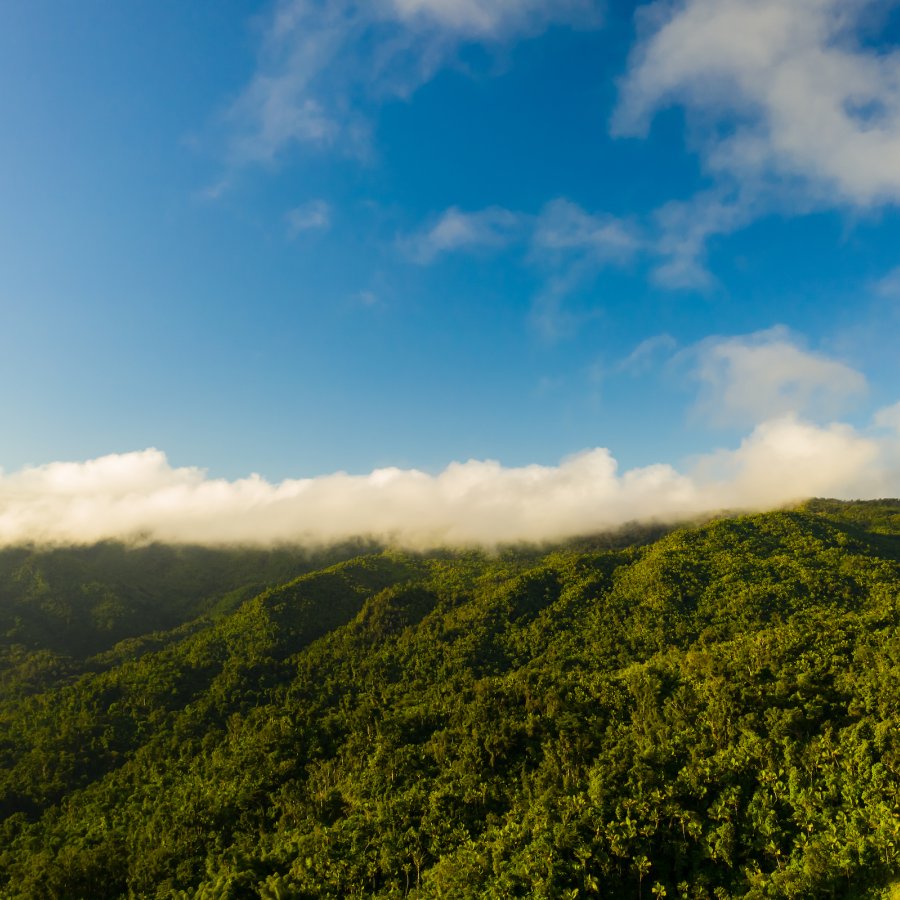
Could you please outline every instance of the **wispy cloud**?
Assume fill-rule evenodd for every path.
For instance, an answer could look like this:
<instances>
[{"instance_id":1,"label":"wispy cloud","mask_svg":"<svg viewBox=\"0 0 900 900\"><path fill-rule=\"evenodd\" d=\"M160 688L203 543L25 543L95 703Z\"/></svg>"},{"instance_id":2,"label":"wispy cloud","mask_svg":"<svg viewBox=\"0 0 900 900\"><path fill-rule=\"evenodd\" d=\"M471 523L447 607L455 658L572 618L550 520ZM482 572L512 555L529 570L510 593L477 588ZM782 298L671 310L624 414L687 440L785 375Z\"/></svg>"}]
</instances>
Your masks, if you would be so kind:
<instances>
[{"instance_id":1,"label":"wispy cloud","mask_svg":"<svg viewBox=\"0 0 900 900\"><path fill-rule=\"evenodd\" d=\"M875 287L875 292L878 296L889 299L900 299L900 266L893 269L876 282Z\"/></svg>"},{"instance_id":2,"label":"wispy cloud","mask_svg":"<svg viewBox=\"0 0 900 900\"><path fill-rule=\"evenodd\" d=\"M566 297L605 268L626 266L649 246L635 221L603 213L590 213L568 199L558 198L546 204L536 215L494 206L472 212L450 207L413 233L401 236L397 242L404 255L419 265L428 265L451 253L481 253L497 251L517 244L526 251L523 260L546 273L544 283L533 302L531 320L536 329L547 338L553 340L570 333L582 319L565 306Z\"/></svg>"},{"instance_id":3,"label":"wispy cloud","mask_svg":"<svg viewBox=\"0 0 900 900\"><path fill-rule=\"evenodd\" d=\"M619 216L603 211L589 211L563 196L547 203L536 215L497 207L467 212L452 206L413 234L401 237L398 243L414 261L427 265L445 253L501 248L518 241L529 246L531 262L548 264L561 280L572 283L608 267L624 267L639 259L650 262L652 279L663 288L705 290L713 282L704 262L708 237L730 233L752 219L752 207L718 191L709 191L685 201L671 201L644 217Z\"/></svg>"},{"instance_id":4,"label":"wispy cloud","mask_svg":"<svg viewBox=\"0 0 900 900\"><path fill-rule=\"evenodd\" d=\"M661 357L671 356L678 344L675 338L666 332L644 339L615 367L619 371L634 375L639 375L651 370Z\"/></svg>"},{"instance_id":5,"label":"wispy cloud","mask_svg":"<svg viewBox=\"0 0 900 900\"><path fill-rule=\"evenodd\" d=\"M331 207L326 201L319 199L308 202L288 211L285 216L289 237L294 238L305 232L312 231L326 231L331 227L332 213Z\"/></svg>"},{"instance_id":6,"label":"wispy cloud","mask_svg":"<svg viewBox=\"0 0 900 900\"><path fill-rule=\"evenodd\" d=\"M420 265L430 264L446 253L461 251L497 250L513 242L519 237L527 217L499 207L490 207L479 211L467 212L451 206L418 232L399 238L398 244L404 254L410 259Z\"/></svg>"},{"instance_id":7,"label":"wispy cloud","mask_svg":"<svg viewBox=\"0 0 900 900\"><path fill-rule=\"evenodd\" d=\"M586 279L583 274L583 267L576 265L564 271L550 275L533 298L528 315L528 321L531 328L544 340L551 343L574 336L580 328L593 318L599 317L601 311L595 307L579 310L573 309L568 299Z\"/></svg>"},{"instance_id":8,"label":"wispy cloud","mask_svg":"<svg viewBox=\"0 0 900 900\"><path fill-rule=\"evenodd\" d=\"M878 428L894 432L900 435L900 401L890 406L877 411L873 421L874 425Z\"/></svg>"},{"instance_id":9,"label":"wispy cloud","mask_svg":"<svg viewBox=\"0 0 900 900\"><path fill-rule=\"evenodd\" d=\"M273 162L295 146L339 147L343 153L364 153L368 142L371 118L380 102L408 97L445 66L454 64L459 48L466 43L496 44L539 33L554 24L593 28L599 24L598 5L592 0L377 0L361 4L348 0L280 0L263 24L258 63L253 77L225 112L229 161L232 166Z\"/></svg>"},{"instance_id":10,"label":"wispy cloud","mask_svg":"<svg viewBox=\"0 0 900 900\"><path fill-rule=\"evenodd\" d=\"M628 220L603 213L590 214L576 204L564 198L559 198L546 205L537 219L532 238L534 252L553 256L575 254L597 265L626 263L632 259L642 245L643 241L635 225Z\"/></svg>"},{"instance_id":11,"label":"wispy cloud","mask_svg":"<svg viewBox=\"0 0 900 900\"><path fill-rule=\"evenodd\" d=\"M748 221L749 207L730 200L720 192L711 191L687 201L669 203L644 218L614 215L603 211L589 211L567 198L555 198L534 214L495 206L466 212L453 205L412 233L400 236L396 242L404 256L420 265L428 265L451 253L487 253L517 245L525 251L521 260L545 274L544 283L534 298L530 318L536 330L552 341L568 334L596 310L576 315L567 305L567 297L592 282L605 269L626 267L639 262L649 266L651 279L660 287L671 290L708 290L714 281L705 266L706 242L711 235L729 233Z\"/></svg>"},{"instance_id":12,"label":"wispy cloud","mask_svg":"<svg viewBox=\"0 0 900 900\"><path fill-rule=\"evenodd\" d=\"M460 35L494 39L504 39L511 36L539 32L555 22L594 26L600 22L600 5L594 0L392 0L383 5L388 15L392 14L407 22L422 21L429 26L435 23Z\"/></svg>"},{"instance_id":13,"label":"wispy cloud","mask_svg":"<svg viewBox=\"0 0 900 900\"><path fill-rule=\"evenodd\" d=\"M654 234L652 251L656 259L651 272L651 278L658 286L673 290L708 290L715 283L707 265L708 242L713 237L732 233L747 224L754 218L756 204L739 197L728 197L723 191L704 191L685 201L671 201L653 213Z\"/></svg>"},{"instance_id":14,"label":"wispy cloud","mask_svg":"<svg viewBox=\"0 0 900 900\"><path fill-rule=\"evenodd\" d=\"M379 297L373 290L361 290L354 295L357 302L364 307L371 308L379 305Z\"/></svg>"},{"instance_id":15,"label":"wispy cloud","mask_svg":"<svg viewBox=\"0 0 900 900\"><path fill-rule=\"evenodd\" d=\"M609 267L620 267L630 264L642 248L642 237L634 221L600 212L590 213L568 199L559 198L547 204L533 221L529 254L530 262L545 273L545 283L533 300L530 318L533 328L547 340L553 341L571 335L587 319L597 314L596 308L576 314L567 304L568 296L594 280L601 271Z\"/></svg>"}]
</instances>

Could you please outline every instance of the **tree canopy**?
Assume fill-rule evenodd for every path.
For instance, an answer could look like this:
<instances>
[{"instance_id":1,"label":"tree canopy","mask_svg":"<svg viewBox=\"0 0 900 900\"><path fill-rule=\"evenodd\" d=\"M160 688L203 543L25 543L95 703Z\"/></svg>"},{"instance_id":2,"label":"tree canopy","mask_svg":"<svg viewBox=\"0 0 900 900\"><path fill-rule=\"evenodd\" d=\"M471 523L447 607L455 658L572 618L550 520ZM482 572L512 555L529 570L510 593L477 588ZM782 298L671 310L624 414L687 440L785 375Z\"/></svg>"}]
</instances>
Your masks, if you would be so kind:
<instances>
[{"instance_id":1,"label":"tree canopy","mask_svg":"<svg viewBox=\"0 0 900 900\"><path fill-rule=\"evenodd\" d=\"M249 897L589 898L880 897L900 875L900 502L813 501L796 510L723 519L697 526L637 531L632 540L586 539L562 547L418 554L356 546L321 553L117 546L0 552L0 896L12 898Z\"/></svg>"}]
</instances>

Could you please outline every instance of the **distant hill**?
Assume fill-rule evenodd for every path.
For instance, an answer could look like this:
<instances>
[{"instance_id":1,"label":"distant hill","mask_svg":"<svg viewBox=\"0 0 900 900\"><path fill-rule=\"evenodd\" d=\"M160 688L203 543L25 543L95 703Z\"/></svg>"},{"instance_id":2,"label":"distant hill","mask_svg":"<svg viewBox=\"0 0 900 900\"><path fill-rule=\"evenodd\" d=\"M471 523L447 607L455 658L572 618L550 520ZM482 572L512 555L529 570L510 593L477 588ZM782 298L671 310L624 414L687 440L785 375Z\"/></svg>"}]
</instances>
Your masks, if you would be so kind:
<instances>
[{"instance_id":1,"label":"distant hill","mask_svg":"<svg viewBox=\"0 0 900 900\"><path fill-rule=\"evenodd\" d=\"M900 500L845 503L816 499L794 510L585 539L561 547L415 554L355 545L321 551L102 546L0 551L0 898L298 898L399 897L441 898L882 897L900 876Z\"/></svg>"}]
</instances>

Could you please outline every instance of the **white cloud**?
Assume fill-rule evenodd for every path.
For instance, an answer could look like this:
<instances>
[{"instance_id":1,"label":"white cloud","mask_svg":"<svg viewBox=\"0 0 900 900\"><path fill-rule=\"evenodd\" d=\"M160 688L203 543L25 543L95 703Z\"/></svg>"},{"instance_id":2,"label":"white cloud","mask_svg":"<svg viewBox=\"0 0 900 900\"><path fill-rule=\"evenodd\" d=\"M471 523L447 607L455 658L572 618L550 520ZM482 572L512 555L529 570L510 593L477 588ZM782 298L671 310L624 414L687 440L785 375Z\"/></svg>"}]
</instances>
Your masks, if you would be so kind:
<instances>
[{"instance_id":1,"label":"white cloud","mask_svg":"<svg viewBox=\"0 0 900 900\"><path fill-rule=\"evenodd\" d=\"M620 103L612 125L618 134L644 134L657 109L682 104L704 135L700 148L710 172L730 176L747 185L773 179L800 187L803 193L821 203L867 206L900 201L900 51L866 46L861 32L866 18L894 4L863 0L686 0L652 4L638 17L644 33L635 50L621 88Z\"/></svg>"},{"instance_id":2,"label":"white cloud","mask_svg":"<svg viewBox=\"0 0 900 900\"><path fill-rule=\"evenodd\" d=\"M697 460L693 470L697 482L707 485L724 508L746 507L763 508L779 505L789 500L817 496L845 498L866 498L897 495L900 490L900 478L894 446L862 436L847 424L833 424L823 427L802 421L791 414L759 424L737 450L716 452Z\"/></svg>"},{"instance_id":3,"label":"white cloud","mask_svg":"<svg viewBox=\"0 0 900 900\"><path fill-rule=\"evenodd\" d=\"M373 108L386 99L407 97L445 66L453 63L460 46L467 42L495 43L536 34L554 24L593 28L600 23L594 0L376 0L362 4L349 0L279 0L262 28L263 36L257 69L251 80L228 109L224 120L229 130L229 160L232 166L273 162L294 145L339 146L351 153L364 153L368 141L369 121Z\"/></svg>"},{"instance_id":4,"label":"white cloud","mask_svg":"<svg viewBox=\"0 0 900 900\"><path fill-rule=\"evenodd\" d=\"M844 363L798 347L785 327L776 328L744 336L707 339L685 353L695 366L693 371L703 388L699 407L714 421L720 424L753 424L786 414L795 414L821 419L827 419L846 409L850 401L866 392L867 382L862 374Z\"/></svg>"},{"instance_id":5,"label":"white cloud","mask_svg":"<svg viewBox=\"0 0 900 900\"><path fill-rule=\"evenodd\" d=\"M863 376L845 364L799 347L785 328L750 335L706 340L681 354L692 365L717 416L751 422L751 431L736 448L713 450L679 469L665 462L620 472L610 451L599 447L575 455L554 466L529 465L510 469L493 460L453 462L435 476L415 469L382 468L365 475L336 474L271 483L256 475L235 481L209 478L201 468L171 467L163 453L154 449L78 462L58 462L0 475L0 546L26 542L85 543L112 538L219 544L326 543L353 537L372 537L416 548L562 539L606 529L634 520L670 520L728 509L764 509L814 496L867 497L900 495L900 402L879 411L864 432L834 420L816 424L809 417L836 410L866 387ZM627 360L636 368L658 353L672 351L675 340L663 333L641 343ZM551 391L557 386L545 378L543 388Z\"/></svg>"},{"instance_id":6,"label":"white cloud","mask_svg":"<svg viewBox=\"0 0 900 900\"><path fill-rule=\"evenodd\" d=\"M255 475L235 482L208 478L200 468L173 468L159 450L108 456L82 463L54 463L0 476L0 546L25 542L82 543L118 538L180 542L269 544L281 542L324 543L355 536L370 536L417 548L557 539L593 532L637 520L669 520L725 509L760 509L813 496L883 496L900 493L896 445L865 437L847 425L818 426L787 416L759 424L736 450L721 450L698 459L683 473L666 463L619 472L608 449L589 450L555 465L507 468L494 461L454 462L437 475L387 467L359 477L344 473L272 484Z\"/></svg>"},{"instance_id":7,"label":"white cloud","mask_svg":"<svg viewBox=\"0 0 900 900\"><path fill-rule=\"evenodd\" d=\"M306 231L327 231L331 225L332 210L329 204L323 200L312 200L287 212L285 217L290 237L296 237Z\"/></svg>"},{"instance_id":8,"label":"white cloud","mask_svg":"<svg viewBox=\"0 0 900 900\"><path fill-rule=\"evenodd\" d=\"M432 263L443 254L456 251L476 251L480 249L500 249L516 239L525 221L521 215L499 207L490 207L479 211L465 212L456 207L451 207L442 213L434 222L418 233L401 238L398 243L405 254L416 263L424 265Z\"/></svg>"}]
</instances>

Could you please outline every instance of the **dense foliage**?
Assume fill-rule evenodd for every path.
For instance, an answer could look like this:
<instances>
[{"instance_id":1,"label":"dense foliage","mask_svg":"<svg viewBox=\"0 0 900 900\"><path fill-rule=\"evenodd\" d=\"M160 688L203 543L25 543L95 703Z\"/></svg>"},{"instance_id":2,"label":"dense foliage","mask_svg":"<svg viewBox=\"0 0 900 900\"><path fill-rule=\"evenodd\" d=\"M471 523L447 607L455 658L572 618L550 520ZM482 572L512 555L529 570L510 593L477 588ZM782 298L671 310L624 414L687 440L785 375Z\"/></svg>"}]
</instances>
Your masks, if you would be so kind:
<instances>
[{"instance_id":1,"label":"dense foliage","mask_svg":"<svg viewBox=\"0 0 900 900\"><path fill-rule=\"evenodd\" d=\"M420 897L879 897L900 874L900 502L845 504L819 500L795 511L726 519L634 543L587 541L546 552L408 554L373 551L330 565L291 552L100 548L5 552L0 564L0 896L20 898L193 897L207 898Z\"/></svg>"}]
</instances>

